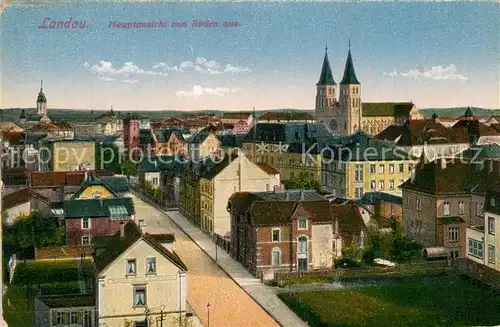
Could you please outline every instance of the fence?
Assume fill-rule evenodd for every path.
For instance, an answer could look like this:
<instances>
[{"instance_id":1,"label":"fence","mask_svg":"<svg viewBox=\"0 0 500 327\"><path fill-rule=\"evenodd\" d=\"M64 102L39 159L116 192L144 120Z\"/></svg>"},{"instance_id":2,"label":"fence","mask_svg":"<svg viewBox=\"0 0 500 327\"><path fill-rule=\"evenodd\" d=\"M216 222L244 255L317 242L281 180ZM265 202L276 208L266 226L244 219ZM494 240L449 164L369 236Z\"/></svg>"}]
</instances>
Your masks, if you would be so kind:
<instances>
[{"instance_id":1,"label":"fence","mask_svg":"<svg viewBox=\"0 0 500 327\"><path fill-rule=\"evenodd\" d=\"M215 234L215 232L212 236L212 241L217 244L217 246L221 247L223 249L228 253L232 252L231 251L231 244L230 240L227 239L218 234Z\"/></svg>"},{"instance_id":2,"label":"fence","mask_svg":"<svg viewBox=\"0 0 500 327\"><path fill-rule=\"evenodd\" d=\"M165 198L159 199L151 194L147 192L142 188L138 186L134 185L134 186L130 185L130 190L134 191L134 192L139 194L144 198L158 206L162 209L167 211L170 210L178 210L177 206L174 202L170 200Z\"/></svg>"},{"instance_id":3,"label":"fence","mask_svg":"<svg viewBox=\"0 0 500 327\"><path fill-rule=\"evenodd\" d=\"M298 271L294 272L274 272L274 281L281 285L287 281L313 278L324 279L339 277L369 277L396 274L413 273L417 274L435 270L435 271L447 269L452 269L453 265L452 260L441 260L439 261L433 261L404 264L400 264L393 267L381 266L362 268L344 268L315 270L303 272Z\"/></svg>"}]
</instances>

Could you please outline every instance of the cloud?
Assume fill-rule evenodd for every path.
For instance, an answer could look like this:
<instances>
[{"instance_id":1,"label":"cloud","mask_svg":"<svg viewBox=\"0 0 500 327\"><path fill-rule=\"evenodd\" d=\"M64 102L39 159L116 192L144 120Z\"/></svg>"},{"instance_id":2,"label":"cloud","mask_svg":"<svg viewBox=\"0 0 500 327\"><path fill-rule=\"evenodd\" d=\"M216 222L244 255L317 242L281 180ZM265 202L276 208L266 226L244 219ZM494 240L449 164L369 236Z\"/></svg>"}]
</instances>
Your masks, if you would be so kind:
<instances>
[{"instance_id":1,"label":"cloud","mask_svg":"<svg viewBox=\"0 0 500 327\"><path fill-rule=\"evenodd\" d=\"M225 69L224 72L239 73L246 72L250 72L250 70L249 68L239 67L234 66L230 64L227 64Z\"/></svg>"},{"instance_id":2,"label":"cloud","mask_svg":"<svg viewBox=\"0 0 500 327\"><path fill-rule=\"evenodd\" d=\"M124 80L121 82L128 84L135 84L139 81L137 80Z\"/></svg>"},{"instance_id":3,"label":"cloud","mask_svg":"<svg viewBox=\"0 0 500 327\"><path fill-rule=\"evenodd\" d=\"M241 67L237 67L230 64L226 64L225 69L221 70L221 64L214 60L209 60L203 57L198 57L193 61L184 61L177 65L171 65L164 62L158 62L153 65L152 69L163 69L163 71L168 72L173 71L182 73L191 70L202 73L206 73L212 75L216 75L226 73L224 72L235 73L250 72L250 68Z\"/></svg>"},{"instance_id":4,"label":"cloud","mask_svg":"<svg viewBox=\"0 0 500 327\"><path fill-rule=\"evenodd\" d=\"M206 95L224 96L231 93L235 92L239 89L237 88L229 88L223 87L209 88L205 88L199 85L194 85L191 90L180 90L176 92L176 95L182 97L193 97L197 98L201 96Z\"/></svg>"},{"instance_id":5,"label":"cloud","mask_svg":"<svg viewBox=\"0 0 500 327\"><path fill-rule=\"evenodd\" d=\"M109 81L115 81L116 79L117 78L113 78L102 76L99 77L100 80Z\"/></svg>"},{"instance_id":6,"label":"cloud","mask_svg":"<svg viewBox=\"0 0 500 327\"><path fill-rule=\"evenodd\" d=\"M420 78L436 80L452 80L467 81L469 78L459 73L455 64L450 64L444 68L442 65L436 66L430 68L424 68L420 67L415 69L412 69L406 72L395 72L397 71L389 72L384 72L384 75L394 77L413 78L415 79Z\"/></svg>"},{"instance_id":7,"label":"cloud","mask_svg":"<svg viewBox=\"0 0 500 327\"><path fill-rule=\"evenodd\" d=\"M133 62L125 62L121 67L117 68L113 67L113 64L109 61L100 61L99 64L94 65L90 66L89 70L101 76L116 76L120 75L125 76L141 75L158 76L162 75L164 73L150 70L145 70L139 67ZM84 67L88 68L89 64L85 62Z\"/></svg>"}]
</instances>

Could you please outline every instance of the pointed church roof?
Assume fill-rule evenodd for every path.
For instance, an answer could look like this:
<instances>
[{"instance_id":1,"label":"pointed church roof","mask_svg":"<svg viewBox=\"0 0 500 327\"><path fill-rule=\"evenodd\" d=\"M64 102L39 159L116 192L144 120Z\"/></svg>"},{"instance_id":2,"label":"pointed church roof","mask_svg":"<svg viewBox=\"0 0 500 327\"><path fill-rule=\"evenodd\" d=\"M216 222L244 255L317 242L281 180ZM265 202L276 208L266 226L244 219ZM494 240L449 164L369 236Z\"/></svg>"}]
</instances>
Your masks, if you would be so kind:
<instances>
[{"instance_id":1,"label":"pointed church roof","mask_svg":"<svg viewBox=\"0 0 500 327\"><path fill-rule=\"evenodd\" d=\"M471 107L468 107L465 112L464 115L464 117L473 117L473 114L471 109L469 108Z\"/></svg>"},{"instance_id":2,"label":"pointed church roof","mask_svg":"<svg viewBox=\"0 0 500 327\"><path fill-rule=\"evenodd\" d=\"M40 91L37 98L37 103L42 102L42 103L46 103L47 101L44 93L43 92L43 79L41 82L41 86Z\"/></svg>"},{"instance_id":3,"label":"pointed church roof","mask_svg":"<svg viewBox=\"0 0 500 327\"><path fill-rule=\"evenodd\" d=\"M360 83L357 78L356 76L354 67L351 52L349 47L349 49L348 56L346 62L344 73L342 80L340 83L342 85L357 84L359 85Z\"/></svg>"},{"instance_id":4,"label":"pointed church roof","mask_svg":"<svg viewBox=\"0 0 500 327\"><path fill-rule=\"evenodd\" d=\"M22 109L19 119L26 119L27 117L24 109Z\"/></svg>"},{"instance_id":5,"label":"pointed church roof","mask_svg":"<svg viewBox=\"0 0 500 327\"><path fill-rule=\"evenodd\" d=\"M318 83L315 85L336 85L333 76L328 57L327 52L327 48L325 48L325 54L322 68L320 77Z\"/></svg>"}]
</instances>

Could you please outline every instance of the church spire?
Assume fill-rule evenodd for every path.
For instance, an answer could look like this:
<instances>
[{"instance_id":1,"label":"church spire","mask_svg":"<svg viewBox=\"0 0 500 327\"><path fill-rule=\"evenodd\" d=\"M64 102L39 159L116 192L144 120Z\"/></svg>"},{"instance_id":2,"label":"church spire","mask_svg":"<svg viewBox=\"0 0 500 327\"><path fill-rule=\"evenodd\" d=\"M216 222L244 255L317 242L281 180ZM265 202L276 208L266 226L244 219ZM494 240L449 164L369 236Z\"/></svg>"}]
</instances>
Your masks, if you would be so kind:
<instances>
[{"instance_id":1,"label":"church spire","mask_svg":"<svg viewBox=\"0 0 500 327\"><path fill-rule=\"evenodd\" d=\"M332 72L327 53L327 43L325 46L325 54L322 68L320 77L318 83L315 85L336 85L335 81L334 80Z\"/></svg>"},{"instance_id":2,"label":"church spire","mask_svg":"<svg viewBox=\"0 0 500 327\"><path fill-rule=\"evenodd\" d=\"M40 92L43 92L43 78L41 81L41 85Z\"/></svg>"},{"instance_id":3,"label":"church spire","mask_svg":"<svg viewBox=\"0 0 500 327\"><path fill-rule=\"evenodd\" d=\"M342 85L357 84L361 84L358 80L356 76L352 58L350 46L350 39L349 42L349 47L348 56L346 62L344 73L342 80L340 83Z\"/></svg>"}]
</instances>

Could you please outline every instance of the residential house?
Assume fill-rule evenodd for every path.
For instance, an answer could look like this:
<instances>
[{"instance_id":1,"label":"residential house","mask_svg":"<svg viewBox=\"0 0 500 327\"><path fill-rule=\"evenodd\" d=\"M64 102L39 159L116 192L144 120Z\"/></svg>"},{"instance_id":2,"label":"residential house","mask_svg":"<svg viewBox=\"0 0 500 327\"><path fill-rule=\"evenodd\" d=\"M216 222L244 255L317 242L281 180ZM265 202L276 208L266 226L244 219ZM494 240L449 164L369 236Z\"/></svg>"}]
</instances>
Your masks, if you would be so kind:
<instances>
[{"instance_id":1,"label":"residential house","mask_svg":"<svg viewBox=\"0 0 500 327\"><path fill-rule=\"evenodd\" d=\"M103 170L97 170L93 171L71 171L49 172L33 172L28 174L28 186L36 189L43 188L62 188L68 186L75 186L79 187L85 180L89 174L93 174L100 178L109 177L113 177L113 173Z\"/></svg>"},{"instance_id":2,"label":"residential house","mask_svg":"<svg viewBox=\"0 0 500 327\"><path fill-rule=\"evenodd\" d=\"M121 118L116 114L112 108L108 113L102 115L96 119L98 133L106 135L115 135L123 133L123 122Z\"/></svg>"},{"instance_id":3,"label":"residential house","mask_svg":"<svg viewBox=\"0 0 500 327\"><path fill-rule=\"evenodd\" d=\"M321 150L331 138L331 134L323 124L317 123L289 123L285 124L277 123L257 123L247 135L243 141L243 150L246 156L255 163L265 163L278 170L282 180L292 180L302 178L321 182Z\"/></svg>"},{"instance_id":4,"label":"residential house","mask_svg":"<svg viewBox=\"0 0 500 327\"><path fill-rule=\"evenodd\" d=\"M135 212L133 203L131 198L118 198L114 197L104 198L76 199L63 200L62 207L66 229L66 245L70 246L77 245L90 245L94 237L99 236L112 235L118 231L121 222L127 222L134 219Z\"/></svg>"},{"instance_id":5,"label":"residential house","mask_svg":"<svg viewBox=\"0 0 500 327\"><path fill-rule=\"evenodd\" d=\"M323 179L322 183L323 189L339 197L346 198L361 198L365 192L383 192L399 196L402 192L397 188L411 175L414 165L418 162L418 158L409 155L389 142L379 140L363 132L359 131L353 135L343 138L340 144L332 145L328 151L324 151L323 158Z\"/></svg>"},{"instance_id":6,"label":"residential house","mask_svg":"<svg viewBox=\"0 0 500 327\"><path fill-rule=\"evenodd\" d=\"M59 295L39 296L35 298L35 326L40 327L60 326L63 327L97 327L96 318L96 314L94 296L91 294L80 294L78 295Z\"/></svg>"},{"instance_id":7,"label":"residential house","mask_svg":"<svg viewBox=\"0 0 500 327\"><path fill-rule=\"evenodd\" d=\"M471 109L468 107L463 116L459 117L459 119L450 129L456 132L462 133L468 136L468 140L471 145L480 145L496 143L494 144L500 144L500 131L493 127L483 124L477 117L473 115Z\"/></svg>"},{"instance_id":8,"label":"residential house","mask_svg":"<svg viewBox=\"0 0 500 327\"><path fill-rule=\"evenodd\" d=\"M127 117L123 119L123 138L125 153L130 158L136 156L139 148L139 135L140 131L139 126L139 120L137 116L128 115Z\"/></svg>"},{"instance_id":9,"label":"residential house","mask_svg":"<svg viewBox=\"0 0 500 327\"><path fill-rule=\"evenodd\" d=\"M187 303L187 268L175 252L162 245L166 239L159 240L150 234L141 232L134 222L120 225L120 230L114 235L97 237L93 240L94 250L94 260L97 271L96 276L96 304L98 315L97 321L99 326L118 327L128 323L138 326L153 326L160 322L166 326L177 326L173 323L174 317L186 317Z\"/></svg>"},{"instance_id":10,"label":"residential house","mask_svg":"<svg viewBox=\"0 0 500 327\"><path fill-rule=\"evenodd\" d=\"M343 241L342 234L351 242L355 237L352 233L362 237L361 231L365 229L363 220L354 205L343 206L337 205L332 205L315 192L311 192L301 191L268 192L264 193L237 192L228 201L227 209L231 215L231 256L237 260L253 274L264 279L271 279L275 277L275 273L286 272L306 271L318 269L329 269L333 267L335 259L341 258Z\"/></svg>"},{"instance_id":11,"label":"residential house","mask_svg":"<svg viewBox=\"0 0 500 327\"><path fill-rule=\"evenodd\" d=\"M201 174L200 185L200 201L201 229L206 232L219 234L224 236L230 232L230 216L226 209L228 199L233 193L245 191L251 192L275 190L281 188L280 176L278 171L266 165L257 165L253 163L242 153L239 155L225 155L222 161L211 167L210 166Z\"/></svg>"},{"instance_id":12,"label":"residential house","mask_svg":"<svg viewBox=\"0 0 500 327\"><path fill-rule=\"evenodd\" d=\"M253 115L249 113L224 113L220 120L224 126L231 125L231 134L245 134L249 132L254 123Z\"/></svg>"},{"instance_id":13,"label":"residential house","mask_svg":"<svg viewBox=\"0 0 500 327\"><path fill-rule=\"evenodd\" d=\"M257 123L279 123L283 124L294 123L314 123L314 119L313 115L307 112L286 112L275 111L271 112L267 112L257 118Z\"/></svg>"},{"instance_id":14,"label":"residential house","mask_svg":"<svg viewBox=\"0 0 500 327\"><path fill-rule=\"evenodd\" d=\"M411 178L401 185L403 200L403 232L426 247L439 249L439 252L447 254L453 258L466 256L466 229L472 225L478 225L484 222L484 197L486 189L493 184L500 182L500 165L496 162L492 161L485 163L457 161L442 158L431 162L420 162Z\"/></svg>"},{"instance_id":15,"label":"residential house","mask_svg":"<svg viewBox=\"0 0 500 327\"><path fill-rule=\"evenodd\" d=\"M403 201L401 196L391 194L382 192L368 192L364 193L359 202L366 207L372 214L374 219L376 220L380 227L385 228L390 227L390 221L392 217L398 222L402 223L403 209L402 201Z\"/></svg>"},{"instance_id":16,"label":"residential house","mask_svg":"<svg viewBox=\"0 0 500 327\"><path fill-rule=\"evenodd\" d=\"M150 183L153 188L160 188L162 184L162 171L168 170L172 166L174 165L176 161L183 160L177 157L164 155L166 156L143 156L137 171L140 183Z\"/></svg>"},{"instance_id":17,"label":"residential house","mask_svg":"<svg viewBox=\"0 0 500 327\"><path fill-rule=\"evenodd\" d=\"M26 134L44 135L46 140L73 140L75 136L74 129L69 123L65 122L54 122L50 121L41 122L27 129Z\"/></svg>"},{"instance_id":18,"label":"residential house","mask_svg":"<svg viewBox=\"0 0 500 327\"><path fill-rule=\"evenodd\" d=\"M445 127L440 122L436 114L430 119L408 120L403 124L389 126L375 136L376 138L394 143L399 148L405 152L416 157L420 157L423 151L429 161L439 158L451 157L464 150L470 146L467 133Z\"/></svg>"},{"instance_id":19,"label":"residential house","mask_svg":"<svg viewBox=\"0 0 500 327\"><path fill-rule=\"evenodd\" d=\"M48 217L52 216L51 206L53 202L58 202L62 200L54 190L36 190L29 188L23 188L4 195L2 198L3 222L9 225L13 224L17 218L28 215L33 211L39 211L43 216Z\"/></svg>"},{"instance_id":20,"label":"residential house","mask_svg":"<svg viewBox=\"0 0 500 327\"><path fill-rule=\"evenodd\" d=\"M362 114L361 125L364 132L375 135L392 125L402 125L408 120L416 120L424 118L418 108L411 102L396 102L374 103L362 102Z\"/></svg>"},{"instance_id":21,"label":"residential house","mask_svg":"<svg viewBox=\"0 0 500 327\"><path fill-rule=\"evenodd\" d=\"M188 157L193 160L197 160L215 155L220 154L221 148L221 143L217 136L213 133L197 133L191 137L188 141Z\"/></svg>"},{"instance_id":22,"label":"residential house","mask_svg":"<svg viewBox=\"0 0 500 327\"><path fill-rule=\"evenodd\" d=\"M48 140L39 142L40 156L40 171L53 171L55 172L81 170L95 170L96 159L95 156L95 143L91 141L77 140Z\"/></svg>"},{"instance_id":23,"label":"residential house","mask_svg":"<svg viewBox=\"0 0 500 327\"><path fill-rule=\"evenodd\" d=\"M72 192L68 189L65 193L66 198L74 200L92 199L109 198L118 198L123 196L126 191L128 191L128 183L126 178L117 176L109 176L99 177L94 173L87 173L85 179L80 186Z\"/></svg>"}]
</instances>

